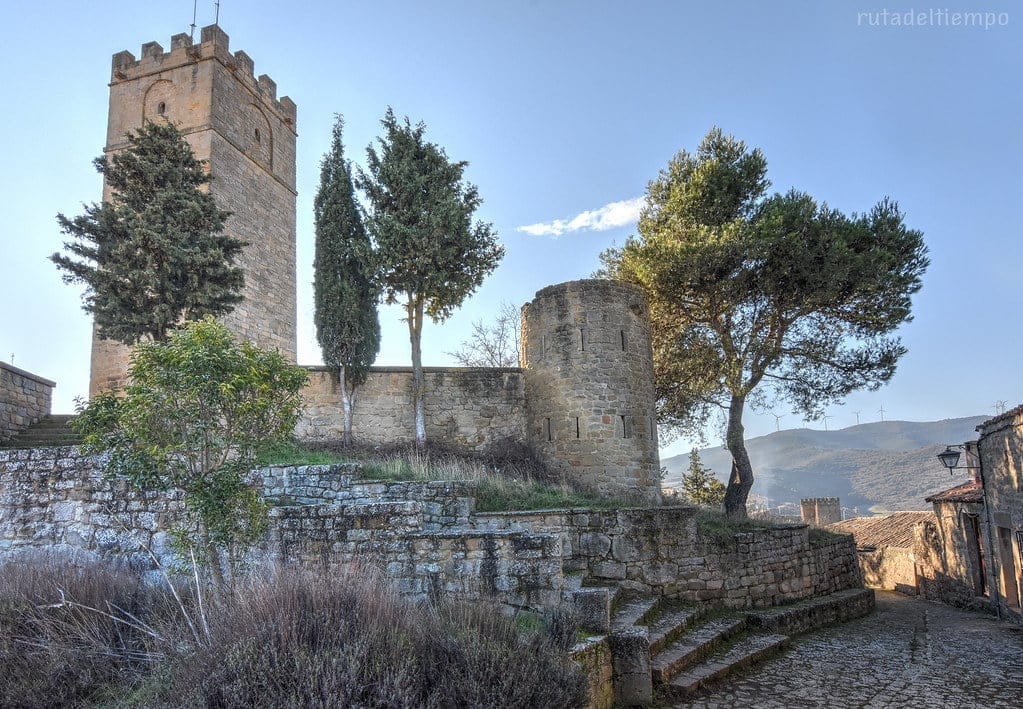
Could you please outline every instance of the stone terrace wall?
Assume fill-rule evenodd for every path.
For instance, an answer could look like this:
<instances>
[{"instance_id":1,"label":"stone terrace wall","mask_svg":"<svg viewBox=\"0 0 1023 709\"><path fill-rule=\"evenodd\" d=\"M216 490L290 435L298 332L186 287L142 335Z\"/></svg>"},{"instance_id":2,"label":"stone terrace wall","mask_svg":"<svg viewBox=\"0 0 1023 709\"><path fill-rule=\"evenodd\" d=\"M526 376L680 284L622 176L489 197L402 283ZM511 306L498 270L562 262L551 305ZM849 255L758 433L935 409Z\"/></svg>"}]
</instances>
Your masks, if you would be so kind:
<instances>
[{"instance_id":1,"label":"stone terrace wall","mask_svg":"<svg viewBox=\"0 0 1023 709\"><path fill-rule=\"evenodd\" d=\"M519 531L475 531L466 527L472 507L474 487L468 483L355 481L348 465L271 467L252 473L271 503L271 527L267 537L249 557L335 569L354 563L371 563L383 569L401 591L419 597L440 593L465 597L487 597L508 605L537 609L557 605L563 585L560 536ZM0 450L0 559L26 552L55 551L73 556L126 561L140 571L154 568L147 548L165 565L174 559L169 530L182 511L180 493L141 495L123 480L106 480L95 458L81 455L77 448Z\"/></svg>"},{"instance_id":2,"label":"stone terrace wall","mask_svg":"<svg viewBox=\"0 0 1023 709\"><path fill-rule=\"evenodd\" d=\"M477 515L477 523L495 529L560 530L567 571L579 571L595 581L615 582L626 588L695 601L708 601L728 607L768 607L816 595L862 586L853 538L843 536L819 545L811 544L807 525L789 525L737 534L730 540L719 544L697 533L694 509L687 506L610 511L578 510L540 513L498 513Z\"/></svg>"},{"instance_id":3,"label":"stone terrace wall","mask_svg":"<svg viewBox=\"0 0 1023 709\"><path fill-rule=\"evenodd\" d=\"M170 559L168 528L183 508L178 492L143 495L122 480L109 480L105 478L95 458L81 455L75 447L8 450L0 450L0 557L16 552L49 550L77 555L84 551L99 557L126 559L134 566L147 567L152 563L145 548L150 548L166 561Z\"/></svg>"},{"instance_id":4,"label":"stone terrace wall","mask_svg":"<svg viewBox=\"0 0 1023 709\"><path fill-rule=\"evenodd\" d=\"M523 376L522 370L513 368L450 368L426 367L425 413L428 439L476 451L484 451L504 442L520 444L524 441L526 421ZM376 367L371 369L367 382L357 389L352 433L360 441L377 444L412 441L414 434L411 394L412 371L410 367ZM306 410L296 429L296 438L311 441L339 441L342 434L341 402L337 372L324 367L308 367L310 379L302 394Z\"/></svg>"},{"instance_id":5,"label":"stone terrace wall","mask_svg":"<svg viewBox=\"0 0 1023 709\"><path fill-rule=\"evenodd\" d=\"M252 472L272 506L270 532L251 557L339 570L349 563L371 563L381 568L403 592L419 597L440 593L468 597L488 597L509 605L536 609L557 605L566 586L564 573L577 573L598 583L730 607L765 607L862 585L851 536L814 546L804 524L762 529L716 541L699 534L693 508L675 507L615 510L557 510L541 512L473 514L474 489L471 483L359 481L347 465L274 467ZM146 546L165 562L170 560L168 529L181 510L180 496L142 496L122 481L104 479L95 459L81 456L75 448L0 451L0 558L21 551L52 549L87 553L102 558L125 559L142 570L151 568Z\"/></svg>"},{"instance_id":6,"label":"stone terrace wall","mask_svg":"<svg viewBox=\"0 0 1023 709\"><path fill-rule=\"evenodd\" d=\"M8 440L17 433L50 414L52 393L55 383L0 361L0 441Z\"/></svg>"}]
</instances>

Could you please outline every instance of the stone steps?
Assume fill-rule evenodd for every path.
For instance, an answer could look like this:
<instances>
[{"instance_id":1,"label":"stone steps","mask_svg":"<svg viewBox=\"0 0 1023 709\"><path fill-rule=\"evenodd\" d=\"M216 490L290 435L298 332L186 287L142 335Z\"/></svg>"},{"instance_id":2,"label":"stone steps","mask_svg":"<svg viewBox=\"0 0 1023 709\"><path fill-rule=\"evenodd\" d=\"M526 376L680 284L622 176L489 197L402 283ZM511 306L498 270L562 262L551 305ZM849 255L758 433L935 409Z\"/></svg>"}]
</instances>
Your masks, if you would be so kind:
<instances>
[{"instance_id":1,"label":"stone steps","mask_svg":"<svg viewBox=\"0 0 1023 709\"><path fill-rule=\"evenodd\" d=\"M649 623L649 638L651 655L656 655L685 632L695 626L705 615L705 610L698 608L684 608L682 609L666 609Z\"/></svg>"},{"instance_id":2,"label":"stone steps","mask_svg":"<svg viewBox=\"0 0 1023 709\"><path fill-rule=\"evenodd\" d=\"M82 444L83 436L70 429L70 423L75 417L70 415L50 415L33 424L7 441L0 443L0 448L35 448L73 446Z\"/></svg>"},{"instance_id":3,"label":"stone steps","mask_svg":"<svg viewBox=\"0 0 1023 709\"><path fill-rule=\"evenodd\" d=\"M790 638L785 635L773 633L769 634L747 635L724 649L710 656L703 662L679 674L660 687L661 694L667 697L677 699L693 696L703 687L712 682L744 669L781 651L787 644Z\"/></svg>"},{"instance_id":4,"label":"stone steps","mask_svg":"<svg viewBox=\"0 0 1023 709\"><path fill-rule=\"evenodd\" d=\"M873 589L848 589L823 596L815 597L784 606L747 612L747 621L752 628L773 632L796 634L867 615L873 611L875 602Z\"/></svg>"},{"instance_id":5,"label":"stone steps","mask_svg":"<svg viewBox=\"0 0 1023 709\"><path fill-rule=\"evenodd\" d=\"M652 596L644 596L634 597L624 597L613 610L611 621L612 630L621 630L640 625L646 625L654 613L660 601L660 597Z\"/></svg>"},{"instance_id":6,"label":"stone steps","mask_svg":"<svg viewBox=\"0 0 1023 709\"><path fill-rule=\"evenodd\" d=\"M682 671L695 665L716 651L726 642L744 631L747 624L743 618L725 617L711 620L686 633L652 657L651 662L652 677L655 684L666 684Z\"/></svg>"}]
</instances>

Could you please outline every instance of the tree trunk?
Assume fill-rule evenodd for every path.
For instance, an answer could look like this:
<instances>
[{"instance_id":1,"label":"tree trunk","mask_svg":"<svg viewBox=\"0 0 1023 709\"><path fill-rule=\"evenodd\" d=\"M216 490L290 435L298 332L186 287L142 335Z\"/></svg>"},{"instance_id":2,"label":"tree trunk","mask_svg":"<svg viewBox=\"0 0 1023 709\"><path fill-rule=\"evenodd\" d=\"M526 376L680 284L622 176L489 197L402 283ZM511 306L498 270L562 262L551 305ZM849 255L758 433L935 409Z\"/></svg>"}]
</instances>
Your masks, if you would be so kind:
<instances>
[{"instance_id":1,"label":"tree trunk","mask_svg":"<svg viewBox=\"0 0 1023 709\"><path fill-rule=\"evenodd\" d=\"M412 389L414 416L415 438L416 445L420 447L424 446L426 439L425 424L424 397L425 385L422 368L421 339L424 310L424 304L421 298L410 299L407 307L412 357L413 376Z\"/></svg>"},{"instance_id":2,"label":"tree trunk","mask_svg":"<svg viewBox=\"0 0 1023 709\"><path fill-rule=\"evenodd\" d=\"M355 386L347 381L346 376L346 369L343 365L339 367L339 383L341 394L342 403L343 425L342 442L344 446L352 446L354 439L352 432L353 413L355 394Z\"/></svg>"},{"instance_id":3,"label":"tree trunk","mask_svg":"<svg viewBox=\"0 0 1023 709\"><path fill-rule=\"evenodd\" d=\"M726 438L726 445L732 457L732 469L724 501L725 513L729 519L740 520L747 518L746 502L754 480L753 471L745 445L742 418L746 397L733 395L730 402Z\"/></svg>"}]
</instances>

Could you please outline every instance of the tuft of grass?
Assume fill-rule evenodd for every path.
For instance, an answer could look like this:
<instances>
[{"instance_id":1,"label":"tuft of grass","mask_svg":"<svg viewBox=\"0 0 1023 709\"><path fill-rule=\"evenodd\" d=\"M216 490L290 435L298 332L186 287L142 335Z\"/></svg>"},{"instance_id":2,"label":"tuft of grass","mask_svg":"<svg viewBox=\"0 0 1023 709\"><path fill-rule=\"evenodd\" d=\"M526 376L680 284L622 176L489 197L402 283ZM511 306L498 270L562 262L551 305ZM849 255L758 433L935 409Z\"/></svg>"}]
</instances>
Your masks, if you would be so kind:
<instances>
[{"instance_id":1,"label":"tuft of grass","mask_svg":"<svg viewBox=\"0 0 1023 709\"><path fill-rule=\"evenodd\" d=\"M834 542L846 536L842 534L833 532L829 530L817 527L810 527L809 532L809 543L813 546L823 546Z\"/></svg>"},{"instance_id":2,"label":"tuft of grass","mask_svg":"<svg viewBox=\"0 0 1023 709\"><path fill-rule=\"evenodd\" d=\"M700 507L695 517L697 530L701 538L717 546L728 546L734 543L736 534L751 532L758 528L763 528L764 524L757 524L754 520L748 519L740 521L729 519L721 510L714 508Z\"/></svg>"},{"instance_id":3,"label":"tuft of grass","mask_svg":"<svg viewBox=\"0 0 1023 709\"><path fill-rule=\"evenodd\" d=\"M309 465L330 464L347 462L348 459L332 451L313 448L292 441L288 441L264 447L256 458L259 466L284 465Z\"/></svg>"}]
</instances>

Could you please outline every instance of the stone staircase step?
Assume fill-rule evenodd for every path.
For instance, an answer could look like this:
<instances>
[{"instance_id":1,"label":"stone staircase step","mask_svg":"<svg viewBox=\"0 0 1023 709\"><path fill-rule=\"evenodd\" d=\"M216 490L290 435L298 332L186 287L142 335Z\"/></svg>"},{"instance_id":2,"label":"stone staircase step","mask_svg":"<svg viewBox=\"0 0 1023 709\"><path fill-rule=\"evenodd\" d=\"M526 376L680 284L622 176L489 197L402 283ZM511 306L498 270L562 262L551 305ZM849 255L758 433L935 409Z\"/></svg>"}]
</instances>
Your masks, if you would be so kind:
<instances>
[{"instance_id":1,"label":"stone staircase step","mask_svg":"<svg viewBox=\"0 0 1023 709\"><path fill-rule=\"evenodd\" d=\"M70 423L74 416L70 415L50 415L23 430L7 441L0 443L0 448L36 448L72 446L82 444L83 437L70 428Z\"/></svg>"},{"instance_id":2,"label":"stone staircase step","mask_svg":"<svg viewBox=\"0 0 1023 709\"><path fill-rule=\"evenodd\" d=\"M626 629L636 625L644 624L658 605L661 597L653 596L642 596L638 597L625 598L614 610L611 621L612 629Z\"/></svg>"},{"instance_id":3,"label":"stone staircase step","mask_svg":"<svg viewBox=\"0 0 1023 709\"><path fill-rule=\"evenodd\" d=\"M593 587L581 586L572 587L567 583L562 595L568 602L581 627L589 631L604 634L608 633L611 629L611 609L617 589L613 588L597 586Z\"/></svg>"},{"instance_id":4,"label":"stone staircase step","mask_svg":"<svg viewBox=\"0 0 1023 709\"><path fill-rule=\"evenodd\" d=\"M814 597L788 605L748 612L747 619L750 627L766 631L796 634L871 614L874 608L874 593L872 589L849 589L822 596Z\"/></svg>"},{"instance_id":5,"label":"stone staircase step","mask_svg":"<svg viewBox=\"0 0 1023 709\"><path fill-rule=\"evenodd\" d=\"M729 639L742 632L746 626L745 618L725 618L713 619L687 633L651 658L651 670L654 684L665 684L685 669L693 666L711 654Z\"/></svg>"},{"instance_id":6,"label":"stone staircase step","mask_svg":"<svg viewBox=\"0 0 1023 709\"><path fill-rule=\"evenodd\" d=\"M710 657L704 662L678 675L661 688L663 692L675 698L691 697L707 684L750 666L769 657L783 649L789 640L788 636L780 634L747 635L725 650Z\"/></svg>"},{"instance_id":7,"label":"stone staircase step","mask_svg":"<svg viewBox=\"0 0 1023 709\"><path fill-rule=\"evenodd\" d=\"M651 621L648 625L649 629L650 651L653 657L683 634L694 627L705 616L705 610L701 608L684 608L677 610L667 610Z\"/></svg>"}]
</instances>

